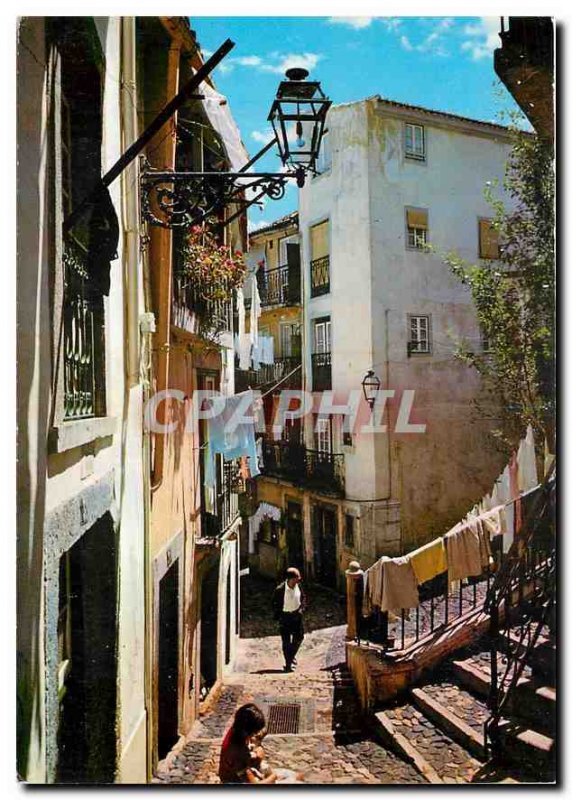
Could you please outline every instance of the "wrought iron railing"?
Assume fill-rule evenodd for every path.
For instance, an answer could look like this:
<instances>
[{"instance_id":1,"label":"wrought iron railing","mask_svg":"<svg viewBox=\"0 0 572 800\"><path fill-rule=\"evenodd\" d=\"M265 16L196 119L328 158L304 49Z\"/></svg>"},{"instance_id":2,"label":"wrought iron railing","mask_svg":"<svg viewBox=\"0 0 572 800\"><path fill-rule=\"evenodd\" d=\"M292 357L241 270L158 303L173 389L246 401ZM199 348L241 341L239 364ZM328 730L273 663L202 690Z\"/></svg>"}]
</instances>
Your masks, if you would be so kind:
<instances>
[{"instance_id":1,"label":"wrought iron railing","mask_svg":"<svg viewBox=\"0 0 572 800\"><path fill-rule=\"evenodd\" d=\"M356 638L358 643L364 642L381 645L384 650L403 650L415 644L425 637L441 629L468 613L482 606L495 571L503 558L502 550L499 545L501 537L497 537L493 551L493 562L489 567L484 569L482 575L459 580L449 586L448 573L444 572L419 586L419 604L415 609L403 610L390 623L388 613L374 609L371 615L364 617L360 616Z\"/></svg>"},{"instance_id":2,"label":"wrought iron railing","mask_svg":"<svg viewBox=\"0 0 572 800\"><path fill-rule=\"evenodd\" d=\"M241 490L238 472L238 465L236 461L228 462L223 460L222 467L215 491L214 504L214 512L202 511L202 533L204 538L218 539L235 521L239 515L239 494Z\"/></svg>"},{"instance_id":3,"label":"wrought iron railing","mask_svg":"<svg viewBox=\"0 0 572 800\"><path fill-rule=\"evenodd\" d=\"M258 370L235 370L235 390L239 392L251 388L257 388L280 383L279 389L297 389L301 387L301 356L292 356L276 359L272 365L261 365Z\"/></svg>"},{"instance_id":4,"label":"wrought iron railing","mask_svg":"<svg viewBox=\"0 0 572 800\"><path fill-rule=\"evenodd\" d=\"M304 445L284 440L276 441L264 438L262 447L263 453L263 473L288 480L297 485L303 486L338 496L343 496L345 482L344 455L325 451L307 449Z\"/></svg>"},{"instance_id":5,"label":"wrought iron railing","mask_svg":"<svg viewBox=\"0 0 572 800\"><path fill-rule=\"evenodd\" d=\"M310 261L310 285L311 297L314 297L329 293L330 289L330 276L329 265L330 261L329 255Z\"/></svg>"},{"instance_id":6,"label":"wrought iron railing","mask_svg":"<svg viewBox=\"0 0 572 800\"><path fill-rule=\"evenodd\" d=\"M531 653L544 629L550 622L554 609L556 593L555 518L555 482L550 473L544 483L518 501L523 506L523 519L521 529L513 543L487 594L484 607L491 617L490 632L491 649L490 658L491 682L488 704L491 714L485 724L485 746L490 745L495 752L500 750L499 727L504 709L509 705L530 658ZM499 654L502 650L502 675L499 669Z\"/></svg>"},{"instance_id":7,"label":"wrought iron railing","mask_svg":"<svg viewBox=\"0 0 572 800\"><path fill-rule=\"evenodd\" d=\"M258 283L261 304L263 307L282 304L286 304L290 301L289 294L289 274L288 265L284 265L277 268L264 271L260 269L257 275L259 276Z\"/></svg>"},{"instance_id":8,"label":"wrought iron railing","mask_svg":"<svg viewBox=\"0 0 572 800\"><path fill-rule=\"evenodd\" d=\"M331 352L324 352L322 353L316 353L312 354L312 390L319 391L328 390L332 388L331 357Z\"/></svg>"},{"instance_id":9,"label":"wrought iron railing","mask_svg":"<svg viewBox=\"0 0 572 800\"><path fill-rule=\"evenodd\" d=\"M219 333L232 330L232 302L228 300L212 299L216 292L215 287L209 285L202 287L189 276L179 272L174 275L173 290L174 305L173 314L173 323L178 326L191 332L209 339L215 338Z\"/></svg>"},{"instance_id":10,"label":"wrought iron railing","mask_svg":"<svg viewBox=\"0 0 572 800\"><path fill-rule=\"evenodd\" d=\"M87 252L76 242L70 239L65 243L63 257L64 281L63 318L64 338L64 418L70 420L97 416L105 413L105 382L104 339L105 321L103 296L92 289L87 268Z\"/></svg>"}]
</instances>

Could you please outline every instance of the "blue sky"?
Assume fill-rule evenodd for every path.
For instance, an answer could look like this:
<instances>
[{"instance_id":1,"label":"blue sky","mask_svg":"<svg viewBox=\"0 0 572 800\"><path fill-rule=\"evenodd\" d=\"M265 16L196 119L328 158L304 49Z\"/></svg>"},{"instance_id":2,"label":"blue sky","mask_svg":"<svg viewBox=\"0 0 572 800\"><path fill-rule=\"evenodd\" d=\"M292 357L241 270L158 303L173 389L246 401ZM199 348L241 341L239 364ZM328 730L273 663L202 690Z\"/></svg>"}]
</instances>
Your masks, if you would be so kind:
<instances>
[{"instance_id":1,"label":"blue sky","mask_svg":"<svg viewBox=\"0 0 572 800\"><path fill-rule=\"evenodd\" d=\"M493 68L493 50L500 45L498 17L190 17L204 54L212 53L228 36L237 44L213 74L217 89L226 95L249 155L254 155L268 139L268 112L278 84L289 66L304 65L334 103L353 101L377 94L385 98L488 121L503 121L499 114L516 108L513 98L499 82ZM251 228L259 227L297 208L297 188L292 184L281 201L268 201L262 211L253 206L249 214ZM261 170L278 171L280 164L277 155L269 154L256 165Z\"/></svg>"}]
</instances>

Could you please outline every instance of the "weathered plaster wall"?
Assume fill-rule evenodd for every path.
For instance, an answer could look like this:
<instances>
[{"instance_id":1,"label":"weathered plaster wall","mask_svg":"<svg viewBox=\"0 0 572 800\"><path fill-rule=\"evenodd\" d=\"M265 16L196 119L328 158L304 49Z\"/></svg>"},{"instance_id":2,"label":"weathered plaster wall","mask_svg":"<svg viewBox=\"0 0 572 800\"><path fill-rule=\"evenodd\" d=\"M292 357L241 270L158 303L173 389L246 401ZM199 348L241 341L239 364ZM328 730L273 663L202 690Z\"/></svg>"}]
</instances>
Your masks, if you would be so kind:
<instances>
[{"instance_id":1,"label":"weathered plaster wall","mask_svg":"<svg viewBox=\"0 0 572 800\"><path fill-rule=\"evenodd\" d=\"M363 102L333 108L327 118L333 165L331 170L308 182L308 186L300 192L300 225L304 282L304 303L305 307L304 338L305 373L309 387L311 383L312 323L316 317L331 316L332 382L335 402L345 402L349 391L361 388L361 381L372 360L372 329L369 309L371 289L369 222L369 189L367 119ZM375 467L373 441L364 438L359 445L345 453L346 495L353 500L372 500L380 497L380 479ZM330 293L316 298L310 298L310 226L326 219L330 222ZM314 446L309 419L306 428L306 441L309 446ZM341 452L341 440L335 441L335 452Z\"/></svg>"},{"instance_id":2,"label":"weathered plaster wall","mask_svg":"<svg viewBox=\"0 0 572 800\"><path fill-rule=\"evenodd\" d=\"M46 442L50 399L50 348L51 324L48 293L50 261L48 229L50 189L46 174L49 155L48 126L53 85L46 68L49 57L45 44L43 18L20 19L19 28L17 91L18 169L17 236L18 264L17 287L17 404L18 426L16 474L17 482L17 703L18 774L33 784L45 782L45 722L43 548L45 506Z\"/></svg>"},{"instance_id":3,"label":"weathered plaster wall","mask_svg":"<svg viewBox=\"0 0 572 800\"><path fill-rule=\"evenodd\" d=\"M376 448L385 460L387 438L391 444L391 495L401 502L402 544L404 550L443 532L484 494L503 464L490 439L491 419L480 419L473 402L481 392L478 375L453 357L460 339L480 350L480 334L469 291L451 274L441 255L452 250L473 262L478 259L478 218L493 216L484 196L485 183L502 177L509 148L506 136L479 135L479 129L461 129L418 119L426 128L427 162L405 161L403 149L405 118L380 112L376 100L369 102L370 162L371 234L372 242L372 320L376 371L385 386L396 390L395 402L389 402L389 434L377 436ZM434 254L406 249L405 207L428 209L429 240L435 250ZM407 357L408 313L431 314L432 354ZM426 433L394 433L397 410L403 388L416 390L411 422L427 424Z\"/></svg>"}]
</instances>

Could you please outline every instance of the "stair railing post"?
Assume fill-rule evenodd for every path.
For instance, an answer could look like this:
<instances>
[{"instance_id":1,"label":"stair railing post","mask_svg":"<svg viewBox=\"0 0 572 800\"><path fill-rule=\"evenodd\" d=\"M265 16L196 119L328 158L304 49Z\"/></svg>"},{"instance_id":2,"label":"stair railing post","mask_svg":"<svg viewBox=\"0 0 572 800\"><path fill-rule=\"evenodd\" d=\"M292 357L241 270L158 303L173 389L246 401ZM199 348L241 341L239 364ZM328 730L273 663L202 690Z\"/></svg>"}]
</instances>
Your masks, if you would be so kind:
<instances>
[{"instance_id":1,"label":"stair railing post","mask_svg":"<svg viewBox=\"0 0 572 800\"><path fill-rule=\"evenodd\" d=\"M351 640L358 638L359 628L359 622L362 610L363 584L363 577L364 573L358 561L351 561L345 573L346 577L346 594L347 624L346 639Z\"/></svg>"}]
</instances>

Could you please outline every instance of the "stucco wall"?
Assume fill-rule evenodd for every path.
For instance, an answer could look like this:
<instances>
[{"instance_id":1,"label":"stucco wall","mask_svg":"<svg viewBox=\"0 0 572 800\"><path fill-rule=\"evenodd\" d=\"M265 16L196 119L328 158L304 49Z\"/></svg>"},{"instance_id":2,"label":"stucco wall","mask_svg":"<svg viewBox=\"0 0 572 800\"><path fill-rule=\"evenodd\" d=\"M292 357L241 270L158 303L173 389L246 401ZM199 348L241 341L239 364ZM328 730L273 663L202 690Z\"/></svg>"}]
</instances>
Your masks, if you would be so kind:
<instances>
[{"instance_id":1,"label":"stucco wall","mask_svg":"<svg viewBox=\"0 0 572 800\"><path fill-rule=\"evenodd\" d=\"M442 532L480 498L502 466L502 459L488 436L495 420L478 419L473 406L481 391L478 375L454 358L455 347L462 337L480 348L480 336L469 292L451 275L441 256L453 248L464 258L475 259L478 254L478 218L494 216L484 197L485 182L502 177L510 144L506 132L497 128L390 107L374 99L332 108L328 120L332 150L332 168L322 176L309 181L300 194L300 230L302 238L305 312L305 374L310 375L313 318L331 316L333 398L341 403L359 387L366 371L372 367L381 381L381 388L396 390L386 406L387 433L357 434L350 447L340 447L340 432L334 435L334 450L344 452L347 501L361 502L355 555L367 564L381 555L401 552ZM309 226L324 219L330 220L330 293L311 300L309 284ZM407 250L405 207L428 209L430 242L436 250L432 253ZM407 356L408 314L431 314L433 349L431 355ZM405 120L426 126L427 162L406 162L403 150ZM426 433L396 433L395 429L404 388L416 390L409 422L426 425ZM312 438L307 424L307 443Z\"/></svg>"}]
</instances>

